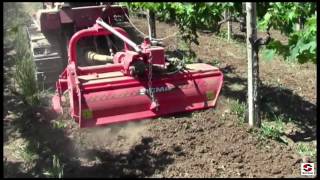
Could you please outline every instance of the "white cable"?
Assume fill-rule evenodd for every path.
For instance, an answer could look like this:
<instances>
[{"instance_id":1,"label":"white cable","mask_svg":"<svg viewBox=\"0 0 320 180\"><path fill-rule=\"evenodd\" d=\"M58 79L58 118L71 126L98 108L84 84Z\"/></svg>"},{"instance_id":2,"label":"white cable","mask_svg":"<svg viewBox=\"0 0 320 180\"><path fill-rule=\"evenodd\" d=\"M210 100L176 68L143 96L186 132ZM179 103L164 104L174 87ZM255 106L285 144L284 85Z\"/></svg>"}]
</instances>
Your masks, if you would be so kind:
<instances>
[{"instance_id":1,"label":"white cable","mask_svg":"<svg viewBox=\"0 0 320 180\"><path fill-rule=\"evenodd\" d=\"M130 24L140 33L145 37L149 37L150 36L145 34L137 28L132 22L125 12L123 8L121 6L121 8L123 11ZM162 41L171 37L175 36L178 32L178 31L176 32L175 33L170 35L163 38L154 38L151 40Z\"/></svg>"},{"instance_id":2,"label":"white cable","mask_svg":"<svg viewBox=\"0 0 320 180\"><path fill-rule=\"evenodd\" d=\"M130 19L127 15L122 7L120 8L123 10L124 14L128 20L131 25L140 33L145 37L146 37L148 36L141 31L132 23Z\"/></svg>"}]
</instances>

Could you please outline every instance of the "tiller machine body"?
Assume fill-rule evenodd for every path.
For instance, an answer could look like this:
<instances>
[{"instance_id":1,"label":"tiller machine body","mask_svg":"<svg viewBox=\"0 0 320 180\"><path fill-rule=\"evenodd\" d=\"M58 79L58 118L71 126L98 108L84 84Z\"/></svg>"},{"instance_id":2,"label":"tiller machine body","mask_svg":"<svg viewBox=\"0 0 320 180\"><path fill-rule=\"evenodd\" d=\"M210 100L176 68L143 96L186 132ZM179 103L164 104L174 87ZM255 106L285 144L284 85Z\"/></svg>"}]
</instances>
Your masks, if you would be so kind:
<instances>
[{"instance_id":1,"label":"tiller machine body","mask_svg":"<svg viewBox=\"0 0 320 180\"><path fill-rule=\"evenodd\" d=\"M123 29L116 27L111 27L105 23L99 18L93 27L81 30L73 35L69 43L68 56L69 56L68 65L64 71L60 76L56 84L56 95L52 98L54 111L62 113L62 96L67 92L69 93L70 109L70 114L80 126L80 128L111 124L157 117L168 114L180 112L186 112L214 107L220 92L223 81L223 73L217 68L204 63L188 64L183 70L173 73L165 73L167 68L166 58L163 47L152 46L149 40L145 39L143 43L139 46L130 40L127 33ZM77 54L76 50L77 42L82 38L90 36L112 35L112 33L124 41L124 50L116 53L113 57L113 63L104 65L81 67L77 66Z\"/></svg>"}]
</instances>

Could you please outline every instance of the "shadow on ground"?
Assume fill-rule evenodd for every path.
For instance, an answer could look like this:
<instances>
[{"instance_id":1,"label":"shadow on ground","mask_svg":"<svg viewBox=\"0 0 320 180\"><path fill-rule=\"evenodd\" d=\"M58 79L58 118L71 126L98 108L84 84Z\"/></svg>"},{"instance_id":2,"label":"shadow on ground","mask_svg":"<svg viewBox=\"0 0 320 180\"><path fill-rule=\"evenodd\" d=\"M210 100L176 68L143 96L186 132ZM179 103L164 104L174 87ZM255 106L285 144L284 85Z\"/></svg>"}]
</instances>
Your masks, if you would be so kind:
<instances>
[{"instance_id":1,"label":"shadow on ground","mask_svg":"<svg viewBox=\"0 0 320 180\"><path fill-rule=\"evenodd\" d=\"M98 164L94 164L93 166L87 167L81 166L74 174L73 170L73 166L77 163L71 163L69 167L65 167L71 169L70 173L67 173L65 177L124 177L147 177L152 176L155 172L159 172L163 170L167 165L173 162L173 159L169 156L173 155L170 152L164 151L158 154L151 152L151 148L153 139L149 137L144 137L140 143L131 148L131 150L127 153L119 153L115 154L109 151L102 151L94 149L87 151L87 156L91 159L97 159L101 162Z\"/></svg>"},{"instance_id":2,"label":"shadow on ground","mask_svg":"<svg viewBox=\"0 0 320 180\"><path fill-rule=\"evenodd\" d=\"M303 98L296 94L292 92L292 90L283 87L279 87L269 86L263 84L260 90L261 98L261 111L262 115L267 117L267 119L273 119L275 114L276 116L283 115L284 117L284 122L288 122L290 121L296 124L302 130L295 134L288 136L290 138L295 142L302 141L307 142L312 141L316 139L316 105L304 100ZM236 68L229 65L224 68L220 69L224 72L224 83L222 91L221 90L223 96L246 103L247 99L247 79L238 76L233 73ZM245 88L239 89L231 88L235 83Z\"/></svg>"},{"instance_id":3,"label":"shadow on ground","mask_svg":"<svg viewBox=\"0 0 320 180\"><path fill-rule=\"evenodd\" d=\"M238 42L239 43L246 43L246 35L244 34L238 34L234 33L232 36L232 39Z\"/></svg>"},{"instance_id":4,"label":"shadow on ground","mask_svg":"<svg viewBox=\"0 0 320 180\"><path fill-rule=\"evenodd\" d=\"M97 158L99 162L89 166L81 163L78 151L74 145L74 141L70 138L65 130L61 128L54 128L51 121L55 121L59 118L47 107L31 107L22 102L20 96L10 93L9 85L10 81L5 81L6 93L4 93L4 113L3 118L8 120L4 120L4 143L6 144L18 138L23 138L28 143L24 151L34 154L39 158L32 160L30 168L25 169L21 166L26 162L17 161L10 161L10 159L4 159L4 177L45 177L44 172L52 168L53 155L57 156L61 163L64 164L64 177L142 177L151 176L156 173L160 173L167 165L173 163L173 159L170 152L163 150L152 152L153 143L153 139L149 137L144 137L140 142L136 144L126 153L120 153L97 149L91 149L86 152L86 158ZM5 61L4 65L8 68L13 65ZM10 78L9 69L5 74L5 77ZM12 118L5 118L6 116L12 114Z\"/></svg>"},{"instance_id":5,"label":"shadow on ground","mask_svg":"<svg viewBox=\"0 0 320 180\"><path fill-rule=\"evenodd\" d=\"M63 129L53 128L49 121L55 120L56 116L48 116L43 119L34 115L38 113L29 109L24 111L22 117L16 120L12 125L28 143L27 147L28 151L37 154L39 158L34 163L34 167L27 172L21 172L19 164L6 161L4 169L5 169L5 177L36 177L46 177L41 173L52 167L52 158L54 154L60 159L61 163L65 164L64 169L64 177L142 177L151 176L157 172L161 172L166 166L174 161L171 156L172 154L166 151L152 152L152 146L153 139L149 137L144 137L141 142L131 147L128 153L120 153L97 149L90 149L85 151L85 158L91 159L91 161L98 159L98 163L89 166L81 164L77 151L74 146L71 139L68 137ZM40 112L41 115L49 112Z\"/></svg>"}]
</instances>

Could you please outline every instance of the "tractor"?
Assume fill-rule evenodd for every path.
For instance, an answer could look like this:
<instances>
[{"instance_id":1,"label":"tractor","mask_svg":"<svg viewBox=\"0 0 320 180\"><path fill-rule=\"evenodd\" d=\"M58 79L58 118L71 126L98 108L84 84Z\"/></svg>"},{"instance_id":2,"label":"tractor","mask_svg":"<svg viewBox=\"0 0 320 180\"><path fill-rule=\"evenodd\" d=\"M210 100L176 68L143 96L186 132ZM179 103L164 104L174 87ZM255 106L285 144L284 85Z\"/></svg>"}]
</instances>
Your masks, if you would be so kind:
<instances>
[{"instance_id":1,"label":"tractor","mask_svg":"<svg viewBox=\"0 0 320 180\"><path fill-rule=\"evenodd\" d=\"M46 89L54 87L59 75L68 64L68 56L67 52L69 42L72 36L78 31L92 26L97 18L99 17L111 25L115 25L120 22L126 21L128 14L127 8L112 3L88 2L43 2L43 8L37 11L36 14L32 15L32 23L27 27L27 31L31 52L36 68L36 78L40 89ZM82 57L87 53L88 57L95 55L93 52L111 55L116 52L116 44L111 41L115 41L114 37L101 37L89 37L81 41L77 47ZM86 58L81 58L78 63L90 65L91 61ZM103 46L100 44L105 44L106 41L109 47Z\"/></svg>"},{"instance_id":2,"label":"tractor","mask_svg":"<svg viewBox=\"0 0 320 180\"><path fill-rule=\"evenodd\" d=\"M130 39L128 32L120 24L128 20L128 12L127 8L109 3L70 3L62 2L56 3L46 2L33 18L33 23L27 29L31 49L36 67L38 84L44 89L49 88L55 85L56 91L52 99L53 110L58 113L64 113L64 105L68 103L68 112L74 120L78 123L80 128L99 126L153 118L165 115L211 108L215 106L223 83L223 74L218 68L204 63L185 64L183 59L167 55L163 46L159 46L161 43L145 37L139 44Z\"/></svg>"}]
</instances>

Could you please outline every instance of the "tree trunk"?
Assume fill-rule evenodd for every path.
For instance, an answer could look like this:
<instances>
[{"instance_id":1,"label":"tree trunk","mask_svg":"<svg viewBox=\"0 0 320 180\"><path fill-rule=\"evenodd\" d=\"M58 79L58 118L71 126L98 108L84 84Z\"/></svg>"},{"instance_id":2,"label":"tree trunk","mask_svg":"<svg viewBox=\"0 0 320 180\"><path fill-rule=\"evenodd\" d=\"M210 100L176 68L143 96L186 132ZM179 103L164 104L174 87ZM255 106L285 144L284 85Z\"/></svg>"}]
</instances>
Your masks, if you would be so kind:
<instances>
[{"instance_id":1,"label":"tree trunk","mask_svg":"<svg viewBox=\"0 0 320 180\"><path fill-rule=\"evenodd\" d=\"M259 96L258 90L259 78L259 70L258 53L256 49L254 49L258 47L253 47L253 45L249 40L250 37L254 42L257 38L256 17L256 3L246 3L246 9L247 15L246 19L247 25L246 23L247 29L247 45L248 67L248 115L249 125L251 126L255 126L260 127L261 123L260 121Z\"/></svg>"}]
</instances>

